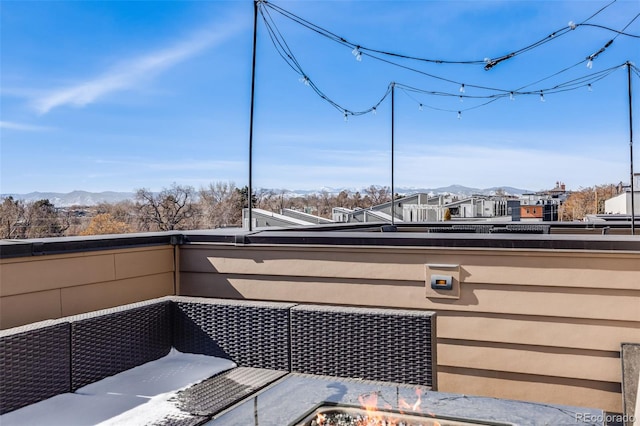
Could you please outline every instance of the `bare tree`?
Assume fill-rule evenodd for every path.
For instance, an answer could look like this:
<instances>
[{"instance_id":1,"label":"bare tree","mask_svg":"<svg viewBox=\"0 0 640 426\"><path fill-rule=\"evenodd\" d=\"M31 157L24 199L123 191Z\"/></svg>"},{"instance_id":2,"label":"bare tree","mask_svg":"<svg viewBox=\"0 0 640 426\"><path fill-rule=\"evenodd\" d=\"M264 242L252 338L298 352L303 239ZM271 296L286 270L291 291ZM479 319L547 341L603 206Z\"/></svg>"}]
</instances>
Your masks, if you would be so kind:
<instances>
[{"instance_id":1,"label":"bare tree","mask_svg":"<svg viewBox=\"0 0 640 426\"><path fill-rule=\"evenodd\" d=\"M336 196L335 201L335 206L338 207L342 207L349 208L350 204L350 195L348 191L347 190L343 190Z\"/></svg>"},{"instance_id":2,"label":"bare tree","mask_svg":"<svg viewBox=\"0 0 640 426\"><path fill-rule=\"evenodd\" d=\"M562 206L559 213L561 220L582 220L587 214L596 214L605 213L604 203L607 199L611 198L617 194L617 189L616 185L610 184L603 184L585 188L580 188L576 191L570 194Z\"/></svg>"},{"instance_id":3,"label":"bare tree","mask_svg":"<svg viewBox=\"0 0 640 426\"><path fill-rule=\"evenodd\" d=\"M160 193L156 194L147 189L143 188L136 191L136 206L138 213L138 219L141 230L157 230L164 231L184 229L192 229L197 227L198 209L194 201L194 188L190 186L182 186L174 183L170 188L164 188Z\"/></svg>"},{"instance_id":4,"label":"bare tree","mask_svg":"<svg viewBox=\"0 0 640 426\"><path fill-rule=\"evenodd\" d=\"M357 208L363 208L365 207L363 198L362 197L359 191L355 191L357 192L353 195L350 208L354 209Z\"/></svg>"},{"instance_id":5,"label":"bare tree","mask_svg":"<svg viewBox=\"0 0 640 426\"><path fill-rule=\"evenodd\" d=\"M200 197L199 204L203 220L204 227L214 228L230 226L240 226L242 214L242 210L238 207L241 201L239 192L233 182L217 182L209 184L208 188L201 188L199 192Z\"/></svg>"},{"instance_id":6,"label":"bare tree","mask_svg":"<svg viewBox=\"0 0 640 426\"><path fill-rule=\"evenodd\" d=\"M391 192L389 187L385 186L378 186L372 185L364 190L365 194L365 197L368 197L371 206L379 205L380 204L391 201Z\"/></svg>"},{"instance_id":7,"label":"bare tree","mask_svg":"<svg viewBox=\"0 0 640 426\"><path fill-rule=\"evenodd\" d=\"M96 214L109 214L113 220L127 224L132 230L137 226L136 221L137 221L136 206L131 200L125 200L114 203L102 202L95 207Z\"/></svg>"},{"instance_id":8,"label":"bare tree","mask_svg":"<svg viewBox=\"0 0 640 426\"><path fill-rule=\"evenodd\" d=\"M0 205L0 238L6 239L19 238L24 238L25 233L24 222L25 207L23 202L19 200L15 200L10 196L3 199Z\"/></svg>"},{"instance_id":9,"label":"bare tree","mask_svg":"<svg viewBox=\"0 0 640 426\"><path fill-rule=\"evenodd\" d=\"M23 224L26 238L41 238L62 236L70 225L69 215L67 213L60 211L47 199L43 199L25 205L25 210Z\"/></svg>"}]
</instances>

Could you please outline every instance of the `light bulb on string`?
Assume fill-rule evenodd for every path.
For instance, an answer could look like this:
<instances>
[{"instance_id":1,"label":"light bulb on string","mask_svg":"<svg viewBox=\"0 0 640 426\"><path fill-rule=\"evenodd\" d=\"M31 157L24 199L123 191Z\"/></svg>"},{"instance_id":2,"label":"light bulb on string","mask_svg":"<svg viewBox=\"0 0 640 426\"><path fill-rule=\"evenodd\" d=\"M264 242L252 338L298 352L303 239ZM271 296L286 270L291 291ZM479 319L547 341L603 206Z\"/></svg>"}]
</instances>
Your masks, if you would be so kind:
<instances>
[{"instance_id":1,"label":"light bulb on string","mask_svg":"<svg viewBox=\"0 0 640 426\"><path fill-rule=\"evenodd\" d=\"M424 104L420 103L418 109L420 110L418 111L423 111L423 105Z\"/></svg>"},{"instance_id":2,"label":"light bulb on string","mask_svg":"<svg viewBox=\"0 0 640 426\"><path fill-rule=\"evenodd\" d=\"M589 92L592 92L593 91L592 86L592 85L590 82L587 86Z\"/></svg>"},{"instance_id":3,"label":"light bulb on string","mask_svg":"<svg viewBox=\"0 0 640 426\"><path fill-rule=\"evenodd\" d=\"M586 66L588 69L592 69L593 65L593 61L592 58L589 58L588 62L587 62Z\"/></svg>"},{"instance_id":4,"label":"light bulb on string","mask_svg":"<svg viewBox=\"0 0 640 426\"><path fill-rule=\"evenodd\" d=\"M509 96L511 101L514 101L515 99L514 92L510 92L510 95Z\"/></svg>"},{"instance_id":5,"label":"light bulb on string","mask_svg":"<svg viewBox=\"0 0 640 426\"><path fill-rule=\"evenodd\" d=\"M460 121L461 117L461 111L458 111L457 114L457 119L459 119Z\"/></svg>"},{"instance_id":6,"label":"light bulb on string","mask_svg":"<svg viewBox=\"0 0 640 426\"><path fill-rule=\"evenodd\" d=\"M305 75L304 75L298 80L306 86L308 86L310 85L309 78Z\"/></svg>"},{"instance_id":7,"label":"light bulb on string","mask_svg":"<svg viewBox=\"0 0 640 426\"><path fill-rule=\"evenodd\" d=\"M352 53L355 57L356 60L360 62L361 60L362 62L362 54L359 46L356 46L352 51Z\"/></svg>"},{"instance_id":8,"label":"light bulb on string","mask_svg":"<svg viewBox=\"0 0 640 426\"><path fill-rule=\"evenodd\" d=\"M540 95L540 100L541 102L545 102L547 100L545 100L543 92L541 90Z\"/></svg>"},{"instance_id":9,"label":"light bulb on string","mask_svg":"<svg viewBox=\"0 0 640 426\"><path fill-rule=\"evenodd\" d=\"M346 110L344 112L344 121L347 122L348 120L348 114Z\"/></svg>"},{"instance_id":10,"label":"light bulb on string","mask_svg":"<svg viewBox=\"0 0 640 426\"><path fill-rule=\"evenodd\" d=\"M569 21L568 26L571 30L575 30L577 26L574 21Z\"/></svg>"},{"instance_id":11,"label":"light bulb on string","mask_svg":"<svg viewBox=\"0 0 640 426\"><path fill-rule=\"evenodd\" d=\"M376 115L377 114L377 110L376 107L373 107L372 110L373 115Z\"/></svg>"},{"instance_id":12,"label":"light bulb on string","mask_svg":"<svg viewBox=\"0 0 640 426\"><path fill-rule=\"evenodd\" d=\"M463 84L462 83L459 89L460 94L461 93L465 93L465 85Z\"/></svg>"},{"instance_id":13,"label":"light bulb on string","mask_svg":"<svg viewBox=\"0 0 640 426\"><path fill-rule=\"evenodd\" d=\"M460 102L461 102L465 101L463 100L463 96L461 94L459 97Z\"/></svg>"}]
</instances>

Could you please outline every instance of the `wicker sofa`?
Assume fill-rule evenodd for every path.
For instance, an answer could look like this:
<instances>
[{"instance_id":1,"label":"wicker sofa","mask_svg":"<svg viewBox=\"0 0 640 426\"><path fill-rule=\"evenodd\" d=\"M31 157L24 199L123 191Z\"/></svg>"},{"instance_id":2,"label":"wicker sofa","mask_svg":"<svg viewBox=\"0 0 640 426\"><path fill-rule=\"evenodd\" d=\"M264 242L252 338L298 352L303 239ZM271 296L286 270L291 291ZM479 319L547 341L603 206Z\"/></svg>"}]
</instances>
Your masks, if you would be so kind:
<instances>
[{"instance_id":1,"label":"wicker sofa","mask_svg":"<svg viewBox=\"0 0 640 426\"><path fill-rule=\"evenodd\" d=\"M167 297L85 314L37 323L0 332L0 415L62 393L73 392L83 386L164 356L174 347L181 352L202 354L230 359L240 367L247 367L422 385L436 389L435 358L435 316L433 312L310 305L283 303L175 297Z\"/></svg>"}]
</instances>

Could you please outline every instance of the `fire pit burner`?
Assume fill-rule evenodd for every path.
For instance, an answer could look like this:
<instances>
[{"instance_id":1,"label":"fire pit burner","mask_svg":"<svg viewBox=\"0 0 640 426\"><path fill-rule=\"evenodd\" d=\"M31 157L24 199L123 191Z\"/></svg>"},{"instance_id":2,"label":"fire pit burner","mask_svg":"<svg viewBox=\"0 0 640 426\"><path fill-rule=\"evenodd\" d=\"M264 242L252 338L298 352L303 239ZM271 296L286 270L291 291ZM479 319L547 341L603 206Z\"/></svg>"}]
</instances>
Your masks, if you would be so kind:
<instances>
[{"instance_id":1,"label":"fire pit burner","mask_svg":"<svg viewBox=\"0 0 640 426\"><path fill-rule=\"evenodd\" d=\"M511 423L502 423L463 418L459 418L421 413L404 413L397 411L379 408L375 410L326 402L305 414L302 418L291 424L291 426L475 426L479 425L494 426L511 426Z\"/></svg>"}]
</instances>

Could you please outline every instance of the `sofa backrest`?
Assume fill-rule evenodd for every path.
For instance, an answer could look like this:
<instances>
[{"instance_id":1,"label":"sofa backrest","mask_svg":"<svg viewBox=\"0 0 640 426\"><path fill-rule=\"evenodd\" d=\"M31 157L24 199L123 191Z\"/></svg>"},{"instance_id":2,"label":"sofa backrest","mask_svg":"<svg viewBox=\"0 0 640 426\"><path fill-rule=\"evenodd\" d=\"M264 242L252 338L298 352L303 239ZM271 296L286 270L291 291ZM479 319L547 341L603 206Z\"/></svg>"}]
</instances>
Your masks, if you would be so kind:
<instances>
[{"instance_id":1,"label":"sofa backrest","mask_svg":"<svg viewBox=\"0 0 640 426\"><path fill-rule=\"evenodd\" d=\"M177 297L157 299L0 331L0 415L62 393L71 392L91 383L165 356L174 347L181 352L202 354L230 359L239 366L421 385L436 388L435 357L435 316L434 312L310 305L285 303Z\"/></svg>"}]
</instances>

